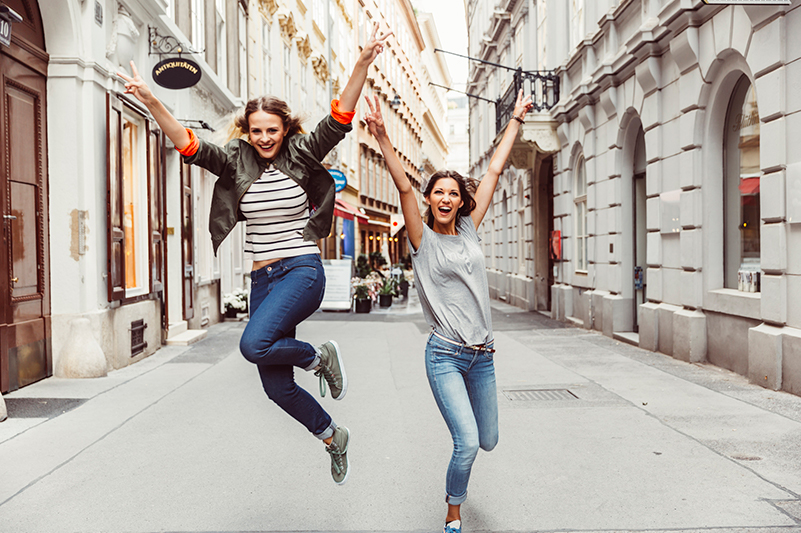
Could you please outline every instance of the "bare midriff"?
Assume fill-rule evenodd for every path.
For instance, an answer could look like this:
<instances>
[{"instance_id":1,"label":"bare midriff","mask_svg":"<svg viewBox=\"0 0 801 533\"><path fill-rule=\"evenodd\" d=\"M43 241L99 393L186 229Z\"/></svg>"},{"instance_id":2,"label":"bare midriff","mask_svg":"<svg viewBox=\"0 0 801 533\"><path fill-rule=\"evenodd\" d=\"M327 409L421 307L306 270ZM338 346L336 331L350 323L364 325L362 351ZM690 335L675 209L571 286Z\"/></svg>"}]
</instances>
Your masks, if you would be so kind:
<instances>
[{"instance_id":1,"label":"bare midriff","mask_svg":"<svg viewBox=\"0 0 801 533\"><path fill-rule=\"evenodd\" d=\"M259 261L255 261L253 262L252 271L255 271L260 269L271 264L281 260L282 258L276 258L274 259L265 260Z\"/></svg>"}]
</instances>

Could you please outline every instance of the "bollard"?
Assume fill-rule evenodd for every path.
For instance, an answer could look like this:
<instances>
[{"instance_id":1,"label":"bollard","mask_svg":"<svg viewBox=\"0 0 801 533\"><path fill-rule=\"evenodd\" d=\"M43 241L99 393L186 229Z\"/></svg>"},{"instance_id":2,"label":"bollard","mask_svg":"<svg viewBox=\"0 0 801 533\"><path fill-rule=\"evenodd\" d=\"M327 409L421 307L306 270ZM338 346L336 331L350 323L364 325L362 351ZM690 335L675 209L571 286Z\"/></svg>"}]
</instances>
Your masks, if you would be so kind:
<instances>
[{"instance_id":1,"label":"bollard","mask_svg":"<svg viewBox=\"0 0 801 533\"><path fill-rule=\"evenodd\" d=\"M55 371L56 377L69 378L90 378L103 377L107 375L107 364L106 357L91 331L89 318L76 318L71 321L70 333L57 361Z\"/></svg>"}]
</instances>

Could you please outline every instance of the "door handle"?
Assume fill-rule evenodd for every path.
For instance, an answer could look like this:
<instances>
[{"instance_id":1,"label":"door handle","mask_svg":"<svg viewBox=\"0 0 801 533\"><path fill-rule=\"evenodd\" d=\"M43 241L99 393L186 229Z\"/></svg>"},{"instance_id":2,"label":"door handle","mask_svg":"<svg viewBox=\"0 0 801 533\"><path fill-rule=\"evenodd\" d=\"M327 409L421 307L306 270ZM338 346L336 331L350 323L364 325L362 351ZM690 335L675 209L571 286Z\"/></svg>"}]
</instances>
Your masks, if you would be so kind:
<instances>
[{"instance_id":1,"label":"door handle","mask_svg":"<svg viewBox=\"0 0 801 533\"><path fill-rule=\"evenodd\" d=\"M19 282L18 277L15 277L11 279L11 282L14 283Z\"/></svg>"},{"instance_id":2,"label":"door handle","mask_svg":"<svg viewBox=\"0 0 801 533\"><path fill-rule=\"evenodd\" d=\"M3 215L3 218L7 220L16 220L17 218L16 216L12 215Z\"/></svg>"}]
</instances>

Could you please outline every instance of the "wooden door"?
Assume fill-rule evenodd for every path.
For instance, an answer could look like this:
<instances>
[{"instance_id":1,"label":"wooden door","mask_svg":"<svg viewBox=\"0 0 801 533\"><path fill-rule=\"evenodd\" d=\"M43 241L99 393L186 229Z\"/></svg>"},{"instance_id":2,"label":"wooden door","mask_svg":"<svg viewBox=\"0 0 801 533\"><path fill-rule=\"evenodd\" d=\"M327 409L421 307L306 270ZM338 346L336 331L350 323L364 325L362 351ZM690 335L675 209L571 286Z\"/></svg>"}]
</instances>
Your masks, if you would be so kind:
<instances>
[{"instance_id":1,"label":"wooden door","mask_svg":"<svg viewBox=\"0 0 801 533\"><path fill-rule=\"evenodd\" d=\"M46 76L19 58L0 52L0 77L2 85L0 144L3 148L0 166L0 208L3 218L3 244L0 248L0 391L10 391L52 375L52 364L50 322L49 263L47 252L48 228L46 134Z\"/></svg>"}]
</instances>

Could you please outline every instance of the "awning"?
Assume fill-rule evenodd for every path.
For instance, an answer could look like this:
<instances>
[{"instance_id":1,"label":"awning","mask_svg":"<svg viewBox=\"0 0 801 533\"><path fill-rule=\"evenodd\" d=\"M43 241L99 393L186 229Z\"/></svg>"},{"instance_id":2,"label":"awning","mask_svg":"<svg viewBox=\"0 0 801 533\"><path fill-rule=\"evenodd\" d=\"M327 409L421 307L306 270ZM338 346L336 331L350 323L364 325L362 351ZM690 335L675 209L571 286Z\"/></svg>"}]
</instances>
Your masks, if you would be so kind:
<instances>
[{"instance_id":1,"label":"awning","mask_svg":"<svg viewBox=\"0 0 801 533\"><path fill-rule=\"evenodd\" d=\"M760 192L760 177L747 177L745 178L741 178L739 186L740 191L742 195L754 195Z\"/></svg>"},{"instance_id":2,"label":"awning","mask_svg":"<svg viewBox=\"0 0 801 533\"><path fill-rule=\"evenodd\" d=\"M335 199L334 215L348 220L354 220L354 217L358 219L360 223L367 223L369 218L359 212L358 209L339 199Z\"/></svg>"}]
</instances>

